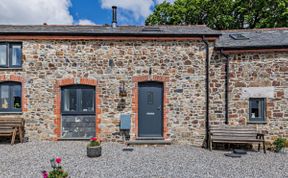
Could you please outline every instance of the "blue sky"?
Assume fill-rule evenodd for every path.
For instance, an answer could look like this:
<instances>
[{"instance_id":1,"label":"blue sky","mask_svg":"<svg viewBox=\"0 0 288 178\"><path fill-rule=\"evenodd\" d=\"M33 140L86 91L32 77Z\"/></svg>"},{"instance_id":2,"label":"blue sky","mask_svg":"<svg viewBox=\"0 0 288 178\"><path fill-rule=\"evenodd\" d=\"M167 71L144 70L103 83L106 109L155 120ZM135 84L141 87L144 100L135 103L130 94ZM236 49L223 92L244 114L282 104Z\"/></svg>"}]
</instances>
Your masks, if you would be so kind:
<instances>
[{"instance_id":1,"label":"blue sky","mask_svg":"<svg viewBox=\"0 0 288 178\"><path fill-rule=\"evenodd\" d=\"M76 22L80 19L88 19L93 22L97 24L110 24L111 22L111 13L112 15L111 9L105 8L101 8L101 0L73 0L71 1L72 5L69 9ZM121 16L122 15L118 15L118 22L123 25L123 24L138 25L143 25L145 20L146 19L142 16L138 19L130 18L129 20L128 16L130 15L133 16L132 12L128 11L130 10L123 9L119 7L118 10L118 14L121 13L125 14L126 19ZM153 7L151 7L152 11Z\"/></svg>"},{"instance_id":2,"label":"blue sky","mask_svg":"<svg viewBox=\"0 0 288 178\"><path fill-rule=\"evenodd\" d=\"M78 24L82 25L95 24L99 25L106 24L111 24L111 7L115 4L118 8L118 21L119 25L143 25L146 18L152 13L155 6L156 5L164 1L165 0L0 0L0 24L19 24L24 25L31 24L41 24L45 23L52 24ZM175 0L166 0L172 2Z\"/></svg>"},{"instance_id":3,"label":"blue sky","mask_svg":"<svg viewBox=\"0 0 288 178\"><path fill-rule=\"evenodd\" d=\"M79 21L81 19L88 19L93 22L97 24L100 24L111 23L111 10L101 8L101 4L100 0L73 0L71 1L72 5L69 9L70 13L71 13L75 20L75 21Z\"/></svg>"}]
</instances>

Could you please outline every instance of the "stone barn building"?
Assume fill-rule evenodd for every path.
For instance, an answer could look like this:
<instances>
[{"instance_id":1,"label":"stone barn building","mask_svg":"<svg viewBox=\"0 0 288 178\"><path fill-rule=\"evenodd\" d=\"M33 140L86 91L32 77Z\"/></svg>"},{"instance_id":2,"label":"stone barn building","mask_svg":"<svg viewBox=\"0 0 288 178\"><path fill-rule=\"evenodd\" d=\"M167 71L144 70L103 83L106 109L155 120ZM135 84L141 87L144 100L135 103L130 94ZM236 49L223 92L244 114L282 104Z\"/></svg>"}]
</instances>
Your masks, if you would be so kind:
<instances>
[{"instance_id":1,"label":"stone barn building","mask_svg":"<svg viewBox=\"0 0 288 178\"><path fill-rule=\"evenodd\" d=\"M120 120L125 118L128 123L130 140L145 139L157 139L201 146L204 142L209 126L226 124L233 125L257 125L258 130L264 133L269 140L277 136L288 136L288 29L268 29L224 31L215 31L201 25L191 26L164 26L146 27L124 26L119 27L101 26L80 26L46 25L22 26L0 25L0 117L12 117L21 115L25 120L25 136L31 140L85 139L96 136L108 141L120 141Z\"/></svg>"}]
</instances>

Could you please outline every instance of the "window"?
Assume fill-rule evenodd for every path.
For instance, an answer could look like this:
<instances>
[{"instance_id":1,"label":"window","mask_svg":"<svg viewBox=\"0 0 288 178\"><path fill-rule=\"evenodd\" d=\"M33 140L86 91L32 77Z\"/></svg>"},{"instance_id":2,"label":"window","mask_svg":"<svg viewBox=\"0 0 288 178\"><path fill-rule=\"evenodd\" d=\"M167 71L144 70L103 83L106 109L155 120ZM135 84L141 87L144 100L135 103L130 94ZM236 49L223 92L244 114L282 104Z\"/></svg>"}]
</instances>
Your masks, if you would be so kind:
<instances>
[{"instance_id":1,"label":"window","mask_svg":"<svg viewBox=\"0 0 288 178\"><path fill-rule=\"evenodd\" d=\"M87 86L82 86L78 85L80 86L71 86L62 88L62 114L95 114L95 87Z\"/></svg>"},{"instance_id":2,"label":"window","mask_svg":"<svg viewBox=\"0 0 288 178\"><path fill-rule=\"evenodd\" d=\"M242 34L229 34L230 38L231 38L235 40L247 40L250 39Z\"/></svg>"},{"instance_id":3,"label":"window","mask_svg":"<svg viewBox=\"0 0 288 178\"><path fill-rule=\"evenodd\" d=\"M21 83L11 82L0 83L0 112L21 112Z\"/></svg>"},{"instance_id":4,"label":"window","mask_svg":"<svg viewBox=\"0 0 288 178\"><path fill-rule=\"evenodd\" d=\"M264 122L265 120L265 99L263 98L250 98L249 103L249 121Z\"/></svg>"},{"instance_id":5,"label":"window","mask_svg":"<svg viewBox=\"0 0 288 178\"><path fill-rule=\"evenodd\" d=\"M73 86L63 87L61 91L61 100L62 118L61 116L62 123L61 127L62 133L62 138L65 139L77 138L78 139L85 139L93 137L96 135L96 131L95 126L96 126L95 113L95 87L82 85L75 85Z\"/></svg>"},{"instance_id":6,"label":"window","mask_svg":"<svg viewBox=\"0 0 288 178\"><path fill-rule=\"evenodd\" d=\"M0 67L10 68L21 67L22 63L22 45L19 43L0 43Z\"/></svg>"},{"instance_id":7,"label":"window","mask_svg":"<svg viewBox=\"0 0 288 178\"><path fill-rule=\"evenodd\" d=\"M158 27L147 26L143 28L142 31L143 32L161 32L161 29Z\"/></svg>"}]
</instances>

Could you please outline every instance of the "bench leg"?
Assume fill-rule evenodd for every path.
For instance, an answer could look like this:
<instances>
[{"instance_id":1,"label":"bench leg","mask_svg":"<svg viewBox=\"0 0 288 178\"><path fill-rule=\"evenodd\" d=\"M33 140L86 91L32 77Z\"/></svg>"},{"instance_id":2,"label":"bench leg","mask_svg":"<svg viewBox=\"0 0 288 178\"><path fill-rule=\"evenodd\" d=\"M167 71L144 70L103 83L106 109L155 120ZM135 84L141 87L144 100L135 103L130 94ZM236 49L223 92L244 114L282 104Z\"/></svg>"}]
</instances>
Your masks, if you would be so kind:
<instances>
[{"instance_id":1,"label":"bench leg","mask_svg":"<svg viewBox=\"0 0 288 178\"><path fill-rule=\"evenodd\" d=\"M19 128L19 134L20 142L23 143L23 132L21 128Z\"/></svg>"},{"instance_id":2,"label":"bench leg","mask_svg":"<svg viewBox=\"0 0 288 178\"><path fill-rule=\"evenodd\" d=\"M12 135L11 144L12 146L15 142L16 133L16 129L15 128Z\"/></svg>"},{"instance_id":3,"label":"bench leg","mask_svg":"<svg viewBox=\"0 0 288 178\"><path fill-rule=\"evenodd\" d=\"M266 155L265 141L263 143L263 150Z\"/></svg>"},{"instance_id":4,"label":"bench leg","mask_svg":"<svg viewBox=\"0 0 288 178\"><path fill-rule=\"evenodd\" d=\"M260 152L260 142L258 145L258 152Z\"/></svg>"},{"instance_id":5,"label":"bench leg","mask_svg":"<svg viewBox=\"0 0 288 178\"><path fill-rule=\"evenodd\" d=\"M209 141L209 150L212 151L212 141Z\"/></svg>"}]
</instances>

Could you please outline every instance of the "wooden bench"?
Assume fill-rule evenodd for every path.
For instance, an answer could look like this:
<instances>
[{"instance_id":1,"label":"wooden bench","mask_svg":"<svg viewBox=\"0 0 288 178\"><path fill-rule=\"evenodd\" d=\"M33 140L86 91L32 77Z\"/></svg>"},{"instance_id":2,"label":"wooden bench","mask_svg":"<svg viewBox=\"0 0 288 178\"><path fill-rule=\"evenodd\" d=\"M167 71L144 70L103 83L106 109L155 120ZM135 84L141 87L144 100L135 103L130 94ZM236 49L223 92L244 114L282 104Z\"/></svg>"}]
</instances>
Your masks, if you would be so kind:
<instances>
[{"instance_id":1,"label":"wooden bench","mask_svg":"<svg viewBox=\"0 0 288 178\"><path fill-rule=\"evenodd\" d=\"M262 134L258 132L256 127L246 126L230 126L224 125L226 126L214 126L210 127L209 136L209 148L212 152L212 144L215 143L249 143L253 144L254 143L258 143L258 151L260 151L260 144L263 144L263 149L265 154L266 153L265 144L264 134Z\"/></svg>"},{"instance_id":2,"label":"wooden bench","mask_svg":"<svg viewBox=\"0 0 288 178\"><path fill-rule=\"evenodd\" d=\"M24 119L23 119L19 117L0 117L0 137L11 137L11 144L14 144L16 136L19 136L20 142L23 143L24 137Z\"/></svg>"}]
</instances>

